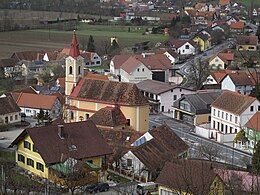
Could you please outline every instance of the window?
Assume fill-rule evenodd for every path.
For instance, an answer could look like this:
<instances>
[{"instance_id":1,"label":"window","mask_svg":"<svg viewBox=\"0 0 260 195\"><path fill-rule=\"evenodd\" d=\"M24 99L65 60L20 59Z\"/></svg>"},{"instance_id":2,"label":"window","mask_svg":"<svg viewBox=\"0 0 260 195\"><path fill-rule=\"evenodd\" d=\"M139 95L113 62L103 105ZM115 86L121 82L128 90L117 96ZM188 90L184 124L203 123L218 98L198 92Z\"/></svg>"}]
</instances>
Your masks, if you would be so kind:
<instances>
[{"instance_id":1,"label":"window","mask_svg":"<svg viewBox=\"0 0 260 195\"><path fill-rule=\"evenodd\" d=\"M138 67L137 71L139 72L140 70Z\"/></svg>"},{"instance_id":2,"label":"window","mask_svg":"<svg viewBox=\"0 0 260 195\"><path fill-rule=\"evenodd\" d=\"M221 123L217 122L217 129L220 130L220 124Z\"/></svg>"},{"instance_id":3,"label":"window","mask_svg":"<svg viewBox=\"0 0 260 195\"><path fill-rule=\"evenodd\" d=\"M232 123L232 115L230 115L230 120Z\"/></svg>"},{"instance_id":4,"label":"window","mask_svg":"<svg viewBox=\"0 0 260 195\"><path fill-rule=\"evenodd\" d=\"M218 117L220 117L220 111L218 111Z\"/></svg>"},{"instance_id":5,"label":"window","mask_svg":"<svg viewBox=\"0 0 260 195\"><path fill-rule=\"evenodd\" d=\"M18 154L18 161L24 163L25 163L25 158L22 154Z\"/></svg>"},{"instance_id":6,"label":"window","mask_svg":"<svg viewBox=\"0 0 260 195\"><path fill-rule=\"evenodd\" d=\"M215 121L213 121L213 129L215 129Z\"/></svg>"},{"instance_id":7,"label":"window","mask_svg":"<svg viewBox=\"0 0 260 195\"><path fill-rule=\"evenodd\" d=\"M96 62L91 62L92 65L96 64L94 63Z\"/></svg>"},{"instance_id":8,"label":"window","mask_svg":"<svg viewBox=\"0 0 260 195\"><path fill-rule=\"evenodd\" d=\"M69 69L69 74L72 74L72 66L70 66Z\"/></svg>"},{"instance_id":9,"label":"window","mask_svg":"<svg viewBox=\"0 0 260 195\"><path fill-rule=\"evenodd\" d=\"M224 112L222 112L222 119L224 119Z\"/></svg>"},{"instance_id":10,"label":"window","mask_svg":"<svg viewBox=\"0 0 260 195\"><path fill-rule=\"evenodd\" d=\"M15 115L15 120L18 120L18 115Z\"/></svg>"},{"instance_id":11,"label":"window","mask_svg":"<svg viewBox=\"0 0 260 195\"><path fill-rule=\"evenodd\" d=\"M127 119L127 126L130 126L130 119Z\"/></svg>"},{"instance_id":12,"label":"window","mask_svg":"<svg viewBox=\"0 0 260 195\"><path fill-rule=\"evenodd\" d=\"M216 110L214 108L213 110L213 114L215 117L216 113Z\"/></svg>"},{"instance_id":13,"label":"window","mask_svg":"<svg viewBox=\"0 0 260 195\"><path fill-rule=\"evenodd\" d=\"M229 126L225 125L225 131L227 134L228 127Z\"/></svg>"},{"instance_id":14,"label":"window","mask_svg":"<svg viewBox=\"0 0 260 195\"><path fill-rule=\"evenodd\" d=\"M31 145L28 141L24 141L24 148L26 148L30 150L31 149Z\"/></svg>"},{"instance_id":15,"label":"window","mask_svg":"<svg viewBox=\"0 0 260 195\"><path fill-rule=\"evenodd\" d=\"M98 57L94 57L94 59L98 59Z\"/></svg>"},{"instance_id":16,"label":"window","mask_svg":"<svg viewBox=\"0 0 260 195\"><path fill-rule=\"evenodd\" d=\"M235 119L235 123L238 123L238 117L236 115Z\"/></svg>"},{"instance_id":17,"label":"window","mask_svg":"<svg viewBox=\"0 0 260 195\"><path fill-rule=\"evenodd\" d=\"M228 113L226 113L226 120L228 120Z\"/></svg>"},{"instance_id":18,"label":"window","mask_svg":"<svg viewBox=\"0 0 260 195\"><path fill-rule=\"evenodd\" d=\"M149 95L149 93L147 92L145 92L145 96L148 97Z\"/></svg>"},{"instance_id":19,"label":"window","mask_svg":"<svg viewBox=\"0 0 260 195\"><path fill-rule=\"evenodd\" d=\"M30 167L34 167L34 160L33 160L29 158L27 158L27 165L32 166Z\"/></svg>"},{"instance_id":20,"label":"window","mask_svg":"<svg viewBox=\"0 0 260 195\"><path fill-rule=\"evenodd\" d=\"M258 111L260 111L260 106L258 106Z\"/></svg>"},{"instance_id":21,"label":"window","mask_svg":"<svg viewBox=\"0 0 260 195\"><path fill-rule=\"evenodd\" d=\"M221 132L225 131L224 130L224 124L221 124Z\"/></svg>"},{"instance_id":22,"label":"window","mask_svg":"<svg viewBox=\"0 0 260 195\"><path fill-rule=\"evenodd\" d=\"M235 129L235 133L237 133L237 129Z\"/></svg>"},{"instance_id":23,"label":"window","mask_svg":"<svg viewBox=\"0 0 260 195\"><path fill-rule=\"evenodd\" d=\"M230 133L232 133L233 128L231 126L230 129Z\"/></svg>"},{"instance_id":24,"label":"window","mask_svg":"<svg viewBox=\"0 0 260 195\"><path fill-rule=\"evenodd\" d=\"M171 89L171 92L173 92L173 89Z\"/></svg>"},{"instance_id":25,"label":"window","mask_svg":"<svg viewBox=\"0 0 260 195\"><path fill-rule=\"evenodd\" d=\"M34 144L33 145L33 152L34 152L38 153L38 149L36 148Z\"/></svg>"},{"instance_id":26,"label":"window","mask_svg":"<svg viewBox=\"0 0 260 195\"><path fill-rule=\"evenodd\" d=\"M41 171L44 172L44 168L43 164L42 164L38 162L36 164L36 169Z\"/></svg>"},{"instance_id":27,"label":"window","mask_svg":"<svg viewBox=\"0 0 260 195\"><path fill-rule=\"evenodd\" d=\"M89 114L86 114L85 116L86 120L89 119Z\"/></svg>"},{"instance_id":28,"label":"window","mask_svg":"<svg viewBox=\"0 0 260 195\"><path fill-rule=\"evenodd\" d=\"M144 72L144 68L142 68L142 72Z\"/></svg>"},{"instance_id":29,"label":"window","mask_svg":"<svg viewBox=\"0 0 260 195\"><path fill-rule=\"evenodd\" d=\"M89 65L89 62L86 62L86 65Z\"/></svg>"},{"instance_id":30,"label":"window","mask_svg":"<svg viewBox=\"0 0 260 195\"><path fill-rule=\"evenodd\" d=\"M180 92L182 92L182 89L180 89Z\"/></svg>"},{"instance_id":31,"label":"window","mask_svg":"<svg viewBox=\"0 0 260 195\"><path fill-rule=\"evenodd\" d=\"M96 64L100 64L100 61L96 61Z\"/></svg>"},{"instance_id":32,"label":"window","mask_svg":"<svg viewBox=\"0 0 260 195\"><path fill-rule=\"evenodd\" d=\"M250 109L251 112L255 111L254 110L254 106L251 106Z\"/></svg>"},{"instance_id":33,"label":"window","mask_svg":"<svg viewBox=\"0 0 260 195\"><path fill-rule=\"evenodd\" d=\"M78 74L81 74L81 66L79 66L78 69Z\"/></svg>"},{"instance_id":34,"label":"window","mask_svg":"<svg viewBox=\"0 0 260 195\"><path fill-rule=\"evenodd\" d=\"M132 159L127 159L127 165L128 167L132 166Z\"/></svg>"},{"instance_id":35,"label":"window","mask_svg":"<svg viewBox=\"0 0 260 195\"><path fill-rule=\"evenodd\" d=\"M185 45L185 49L189 49L189 45Z\"/></svg>"},{"instance_id":36,"label":"window","mask_svg":"<svg viewBox=\"0 0 260 195\"><path fill-rule=\"evenodd\" d=\"M150 98L154 99L153 98L153 94L150 94Z\"/></svg>"},{"instance_id":37,"label":"window","mask_svg":"<svg viewBox=\"0 0 260 195\"><path fill-rule=\"evenodd\" d=\"M74 118L74 114L72 110L70 113L70 117L72 121Z\"/></svg>"},{"instance_id":38,"label":"window","mask_svg":"<svg viewBox=\"0 0 260 195\"><path fill-rule=\"evenodd\" d=\"M177 100L177 95L174 95L173 98L173 100Z\"/></svg>"}]
</instances>

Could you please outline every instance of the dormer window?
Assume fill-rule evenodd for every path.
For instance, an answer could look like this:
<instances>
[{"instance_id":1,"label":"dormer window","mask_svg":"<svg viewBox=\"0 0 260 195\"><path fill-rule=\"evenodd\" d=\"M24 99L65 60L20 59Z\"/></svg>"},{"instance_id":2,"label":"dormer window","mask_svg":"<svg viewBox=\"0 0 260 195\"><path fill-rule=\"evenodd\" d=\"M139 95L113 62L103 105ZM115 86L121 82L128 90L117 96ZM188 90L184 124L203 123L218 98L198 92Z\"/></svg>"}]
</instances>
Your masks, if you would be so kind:
<instances>
[{"instance_id":1,"label":"dormer window","mask_svg":"<svg viewBox=\"0 0 260 195\"><path fill-rule=\"evenodd\" d=\"M72 74L72 66L70 66L69 69L69 74Z\"/></svg>"}]
</instances>

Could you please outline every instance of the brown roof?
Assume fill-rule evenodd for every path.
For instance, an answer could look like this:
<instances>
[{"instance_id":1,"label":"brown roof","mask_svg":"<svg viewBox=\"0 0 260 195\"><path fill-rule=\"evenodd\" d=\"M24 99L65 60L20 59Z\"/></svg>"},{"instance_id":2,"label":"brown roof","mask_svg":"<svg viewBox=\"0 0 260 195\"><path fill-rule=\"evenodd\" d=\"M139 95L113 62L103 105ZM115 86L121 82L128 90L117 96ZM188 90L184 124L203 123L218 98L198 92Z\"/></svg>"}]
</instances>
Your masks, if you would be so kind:
<instances>
[{"instance_id":1,"label":"brown roof","mask_svg":"<svg viewBox=\"0 0 260 195\"><path fill-rule=\"evenodd\" d=\"M64 88L65 88L65 77L61 77L56 79L58 80L61 87Z\"/></svg>"},{"instance_id":2,"label":"brown roof","mask_svg":"<svg viewBox=\"0 0 260 195\"><path fill-rule=\"evenodd\" d=\"M176 158L184 152L188 150L188 145L179 137L166 125L162 125L162 126L153 129L148 132L152 135L153 139L152 139L137 147L130 151L148 168L152 170L153 169L158 169L162 168L162 167L166 161L169 161Z\"/></svg>"},{"instance_id":3,"label":"brown roof","mask_svg":"<svg viewBox=\"0 0 260 195\"><path fill-rule=\"evenodd\" d=\"M95 102L99 102L116 104L127 105L141 105L148 104L148 101L137 87L136 84L111 81L100 80L88 79L84 78L86 79L81 79L80 81L74 89L71 95L70 94L70 98L87 100Z\"/></svg>"},{"instance_id":4,"label":"brown roof","mask_svg":"<svg viewBox=\"0 0 260 195\"><path fill-rule=\"evenodd\" d=\"M55 102L58 98L56 95L50 95L34 94L24 93L20 93L20 94L16 102L17 102L18 106L23 107L33 108L37 108L40 109L40 108L44 109L51 110Z\"/></svg>"},{"instance_id":5,"label":"brown roof","mask_svg":"<svg viewBox=\"0 0 260 195\"><path fill-rule=\"evenodd\" d=\"M252 79L251 79L249 74L245 72L241 72L237 71L236 72L232 73L234 72L228 74L228 75L225 76L229 76L233 83L237 86L252 85L254 85L252 81Z\"/></svg>"},{"instance_id":6,"label":"brown roof","mask_svg":"<svg viewBox=\"0 0 260 195\"><path fill-rule=\"evenodd\" d=\"M214 180L217 175L214 171L210 162L198 160L180 160L174 163L167 162L163 168L155 182L167 187L192 194L198 194L202 195L204 194L208 194L210 190L210 187Z\"/></svg>"},{"instance_id":7,"label":"brown roof","mask_svg":"<svg viewBox=\"0 0 260 195\"><path fill-rule=\"evenodd\" d=\"M230 4L230 0L219 0L219 5L229 5Z\"/></svg>"},{"instance_id":8,"label":"brown roof","mask_svg":"<svg viewBox=\"0 0 260 195\"><path fill-rule=\"evenodd\" d=\"M37 93L33 87L29 86L30 87L27 87L17 90L10 92L13 93L24 93L37 94Z\"/></svg>"},{"instance_id":9,"label":"brown roof","mask_svg":"<svg viewBox=\"0 0 260 195\"><path fill-rule=\"evenodd\" d=\"M217 71L216 71L212 73L211 74L211 75L215 80L218 84L222 82L223 79L227 74L232 72L232 70L221 70Z\"/></svg>"},{"instance_id":10,"label":"brown roof","mask_svg":"<svg viewBox=\"0 0 260 195\"><path fill-rule=\"evenodd\" d=\"M228 91L224 91L212 104L212 107L215 107L232 113L240 115L241 114L255 101L256 101L256 98L249 96L240 94L240 93L230 91L226 90Z\"/></svg>"},{"instance_id":11,"label":"brown roof","mask_svg":"<svg viewBox=\"0 0 260 195\"><path fill-rule=\"evenodd\" d=\"M229 61L233 61L234 59L234 54L232 53L218 53L218 55L216 55L226 63Z\"/></svg>"},{"instance_id":12,"label":"brown roof","mask_svg":"<svg viewBox=\"0 0 260 195\"><path fill-rule=\"evenodd\" d=\"M130 74L131 73L138 67L143 64L141 63L143 62L141 62L137 59L136 58L131 56L132 57L130 57L119 67L128 73Z\"/></svg>"},{"instance_id":13,"label":"brown roof","mask_svg":"<svg viewBox=\"0 0 260 195\"><path fill-rule=\"evenodd\" d=\"M257 45L258 43L258 37L256 36L239 36L237 39L237 44L240 45Z\"/></svg>"},{"instance_id":14,"label":"brown roof","mask_svg":"<svg viewBox=\"0 0 260 195\"><path fill-rule=\"evenodd\" d=\"M245 23L243 22L231 22L230 27L230 28L235 29L243 29L245 27Z\"/></svg>"},{"instance_id":15,"label":"brown roof","mask_svg":"<svg viewBox=\"0 0 260 195\"><path fill-rule=\"evenodd\" d=\"M6 96L8 97L0 97L0 115L4 115L9 113L20 112L20 108L19 107L11 96Z\"/></svg>"},{"instance_id":16,"label":"brown roof","mask_svg":"<svg viewBox=\"0 0 260 195\"><path fill-rule=\"evenodd\" d=\"M247 127L251 129L253 129L257 131L260 131L260 113L259 111L255 113L249 120L245 125Z\"/></svg>"},{"instance_id":17,"label":"brown roof","mask_svg":"<svg viewBox=\"0 0 260 195\"><path fill-rule=\"evenodd\" d=\"M120 125L124 125L127 124L127 121L124 115L120 109L119 107L106 107L101 109L96 112L95 113L95 114L90 117L90 121L91 120L97 125L111 127L115 127Z\"/></svg>"},{"instance_id":18,"label":"brown roof","mask_svg":"<svg viewBox=\"0 0 260 195\"><path fill-rule=\"evenodd\" d=\"M17 63L17 61L16 60L12 58L7 58L9 59L0 59L0 67L14 67Z\"/></svg>"},{"instance_id":19,"label":"brown roof","mask_svg":"<svg viewBox=\"0 0 260 195\"><path fill-rule=\"evenodd\" d=\"M162 13L164 14L160 14L159 18L160 16L160 21L171 22L173 18L175 19L177 15L176 14L166 13Z\"/></svg>"},{"instance_id":20,"label":"brown roof","mask_svg":"<svg viewBox=\"0 0 260 195\"><path fill-rule=\"evenodd\" d=\"M113 61L115 69L119 69L122 64L132 55L130 54L126 54L128 55L115 55L112 59L111 61Z\"/></svg>"},{"instance_id":21,"label":"brown roof","mask_svg":"<svg viewBox=\"0 0 260 195\"><path fill-rule=\"evenodd\" d=\"M111 154L112 151L97 128L93 122L88 120L84 122L68 123L63 124L64 130L64 139L60 138L58 131L58 125L54 125L32 128L25 129L12 143L12 145L17 145L21 140L22 142L27 133L29 135L40 154L46 164L51 164L56 163L63 162L70 157L76 159L82 159L99 156ZM76 149L72 150L70 149L73 144Z\"/></svg>"}]
</instances>

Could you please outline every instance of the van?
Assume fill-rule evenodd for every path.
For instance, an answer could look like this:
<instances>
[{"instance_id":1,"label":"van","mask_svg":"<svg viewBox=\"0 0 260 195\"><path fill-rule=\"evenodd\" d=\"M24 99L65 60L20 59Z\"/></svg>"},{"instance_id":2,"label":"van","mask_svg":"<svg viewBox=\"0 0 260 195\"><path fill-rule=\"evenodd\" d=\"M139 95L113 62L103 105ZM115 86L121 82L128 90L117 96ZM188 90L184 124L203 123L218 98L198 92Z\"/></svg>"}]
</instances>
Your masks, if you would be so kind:
<instances>
[{"instance_id":1,"label":"van","mask_svg":"<svg viewBox=\"0 0 260 195\"><path fill-rule=\"evenodd\" d=\"M144 195L148 192L150 192L151 195L157 195L158 193L158 184L153 182L149 182L145 183L140 183L137 185L137 189L136 190L138 195Z\"/></svg>"}]
</instances>

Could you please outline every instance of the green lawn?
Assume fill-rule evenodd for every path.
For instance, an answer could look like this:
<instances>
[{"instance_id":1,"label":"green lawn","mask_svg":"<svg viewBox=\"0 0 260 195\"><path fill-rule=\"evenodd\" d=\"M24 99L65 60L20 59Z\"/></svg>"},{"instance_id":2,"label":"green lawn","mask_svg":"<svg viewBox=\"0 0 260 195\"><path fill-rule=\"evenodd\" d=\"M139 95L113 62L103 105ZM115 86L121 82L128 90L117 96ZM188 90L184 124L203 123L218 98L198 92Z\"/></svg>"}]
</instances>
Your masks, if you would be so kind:
<instances>
[{"instance_id":1,"label":"green lawn","mask_svg":"<svg viewBox=\"0 0 260 195\"><path fill-rule=\"evenodd\" d=\"M19 51L42 50L59 50L65 47L69 47L70 45L72 35L73 31L65 31L42 29L35 30L16 31L6 32L0 32L0 58L6 58L10 57L13 52ZM118 39L119 46L123 48L127 46L131 46L137 43L145 41L150 41L154 43L168 39L162 35L142 35L147 27L140 27L130 26L130 32L128 32L128 26L124 26L112 25L109 26L105 25L89 25L82 22L76 32L80 46L82 42L87 43L89 36L92 35L94 39L97 51L102 49L105 40L109 42L111 37L116 36Z\"/></svg>"}]
</instances>

